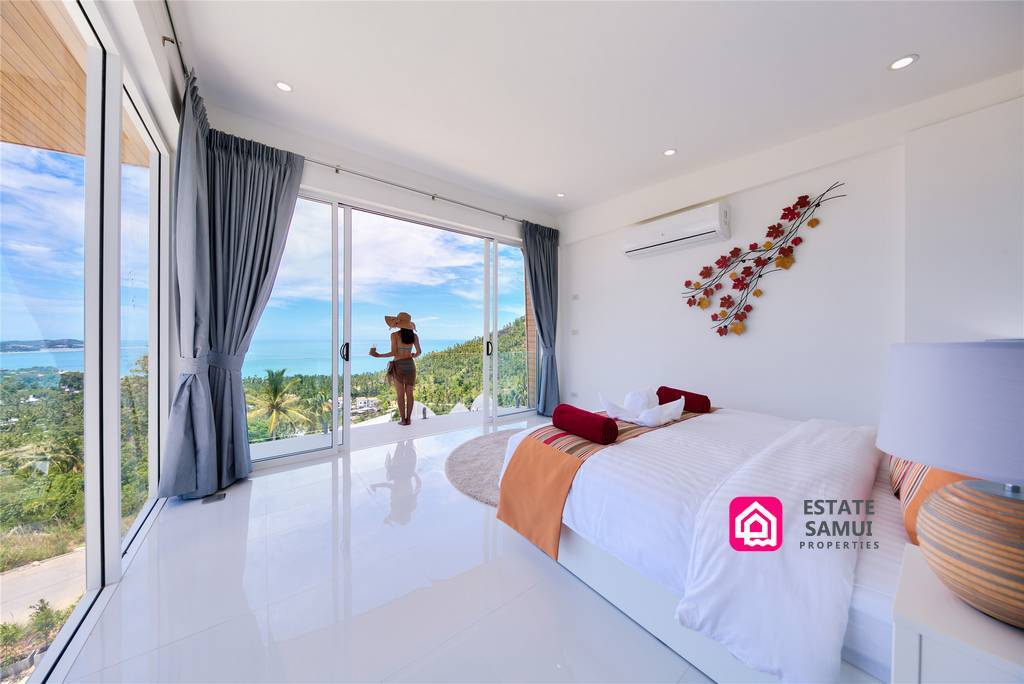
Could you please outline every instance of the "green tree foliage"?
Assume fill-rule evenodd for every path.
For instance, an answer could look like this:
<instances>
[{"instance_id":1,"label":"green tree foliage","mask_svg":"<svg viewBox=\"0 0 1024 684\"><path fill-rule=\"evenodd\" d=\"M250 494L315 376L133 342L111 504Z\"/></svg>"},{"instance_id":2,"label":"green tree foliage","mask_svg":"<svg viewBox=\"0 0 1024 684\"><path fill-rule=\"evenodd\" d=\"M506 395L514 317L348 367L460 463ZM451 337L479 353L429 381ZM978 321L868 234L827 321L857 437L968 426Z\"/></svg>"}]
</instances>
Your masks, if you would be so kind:
<instances>
[{"instance_id":1,"label":"green tree foliage","mask_svg":"<svg viewBox=\"0 0 1024 684\"><path fill-rule=\"evenodd\" d=\"M308 417L303 412L303 401L296 392L300 384L297 379L286 378L286 368L278 370L267 370L263 382L253 384L252 391L247 393L247 401L250 407L248 414L249 418L262 418L266 420L270 437L275 438L277 431L282 426L294 431L310 422Z\"/></svg>"},{"instance_id":2,"label":"green tree foliage","mask_svg":"<svg viewBox=\"0 0 1024 684\"><path fill-rule=\"evenodd\" d=\"M0 539L0 571L72 550L84 540L83 373L61 372L49 366L0 372ZM284 368L244 380L248 409L250 442L330 430L332 381L328 375L288 375ZM121 381L121 464L122 528L129 526L148 497L148 359L143 356ZM469 408L482 391L482 338L478 337L448 348L428 353L418 359L417 399L439 415L448 414L459 401ZM498 335L498 394L500 407L529 406L525 317L520 317L501 328ZM377 398L380 410L361 416L365 418L395 413L395 391L385 382L383 362L379 371L352 375L353 397Z\"/></svg>"},{"instance_id":3,"label":"green tree foliage","mask_svg":"<svg viewBox=\"0 0 1024 684\"><path fill-rule=\"evenodd\" d=\"M477 337L448 348L427 353L417 360L417 380L415 398L438 415L448 414L459 402L469 409L482 391L482 368L483 338ZM277 383L287 383L294 398L290 405L306 419L277 425L275 430L270 429L269 416L263 411L256 410L255 398L267 391L267 378L250 377L244 380L251 410L249 416L250 442L284 438L304 433L310 430L329 431L331 415L331 382L327 375L297 375L288 377L284 369L276 371ZM524 315L501 327L498 333L498 401L501 408L524 407L530 404L526 346L526 323ZM352 396L377 399L379 410L352 415L355 422L390 414L397 419L394 389L386 382L383 360L380 371L355 374L351 378Z\"/></svg>"},{"instance_id":4,"label":"green tree foliage","mask_svg":"<svg viewBox=\"0 0 1024 684\"><path fill-rule=\"evenodd\" d=\"M65 552L81 542L84 508L83 408L82 372L60 372L52 368L32 368L16 371L3 371L0 384L0 533L4 540L0 553L0 570Z\"/></svg>"},{"instance_id":5,"label":"green tree foliage","mask_svg":"<svg viewBox=\"0 0 1024 684\"><path fill-rule=\"evenodd\" d=\"M122 535L126 532L149 497L148 467L149 461L149 425L148 404L149 400L148 365L148 355L139 359L126 376L121 379L121 516Z\"/></svg>"},{"instance_id":6,"label":"green tree foliage","mask_svg":"<svg viewBox=\"0 0 1024 684\"><path fill-rule=\"evenodd\" d=\"M68 552L84 541L84 481L83 374L79 372L60 372L53 368L31 368L3 372L0 377L0 533L4 540L0 553L0 569L5 570L27 563ZM148 498L148 358L143 355L121 381L121 497L122 531L129 526Z\"/></svg>"},{"instance_id":7,"label":"green tree foliage","mask_svg":"<svg viewBox=\"0 0 1024 684\"><path fill-rule=\"evenodd\" d=\"M55 609L44 599L40 599L37 603L31 606L32 610L28 623L24 625L9 623L0 623L0 665L6 667L28 656L35 650L46 647L50 644L77 604L77 599L72 605L62 609Z\"/></svg>"}]
</instances>

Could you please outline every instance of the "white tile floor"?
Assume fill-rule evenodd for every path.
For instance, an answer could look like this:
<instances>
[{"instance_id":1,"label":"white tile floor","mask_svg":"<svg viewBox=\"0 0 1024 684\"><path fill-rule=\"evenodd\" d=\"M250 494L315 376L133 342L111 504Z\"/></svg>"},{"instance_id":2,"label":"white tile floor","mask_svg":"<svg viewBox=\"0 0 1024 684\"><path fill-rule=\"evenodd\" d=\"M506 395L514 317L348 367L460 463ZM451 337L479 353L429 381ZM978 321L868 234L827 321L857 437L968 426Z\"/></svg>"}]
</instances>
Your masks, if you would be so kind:
<instances>
[{"instance_id":1,"label":"white tile floor","mask_svg":"<svg viewBox=\"0 0 1024 684\"><path fill-rule=\"evenodd\" d=\"M693 682L708 681L700 673L496 519L492 509L454 490L444 475L444 461L452 448L484 430L476 427L353 452L349 457L261 473L230 488L224 502L169 502L161 512L70 670L68 681L117 682L413 681L418 682ZM501 429L527 425L523 420Z\"/></svg>"}]
</instances>

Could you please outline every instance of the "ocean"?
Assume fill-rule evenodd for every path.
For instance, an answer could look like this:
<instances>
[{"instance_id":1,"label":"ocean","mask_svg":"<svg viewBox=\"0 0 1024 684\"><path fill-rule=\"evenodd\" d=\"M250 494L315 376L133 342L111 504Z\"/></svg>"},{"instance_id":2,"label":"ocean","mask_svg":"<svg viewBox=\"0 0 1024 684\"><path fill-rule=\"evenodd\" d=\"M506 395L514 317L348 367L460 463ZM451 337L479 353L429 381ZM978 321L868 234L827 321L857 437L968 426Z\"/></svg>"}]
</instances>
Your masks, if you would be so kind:
<instances>
[{"instance_id":1,"label":"ocean","mask_svg":"<svg viewBox=\"0 0 1024 684\"><path fill-rule=\"evenodd\" d=\"M247 355L243 368L243 377L263 375L266 370L287 369L288 375L301 374L331 374L332 349L330 341L312 340L256 340ZM68 371L81 371L85 368L83 350L57 350L51 351L0 353L0 370L15 370L34 367L53 367ZM352 374L384 370L388 360L372 358L368 353L370 346L376 343L381 351L385 351L386 338L371 340L353 340L350 354ZM121 375L127 375L139 357L147 352L146 344L134 341L122 345L121 362ZM423 354L461 344L464 340L420 340Z\"/></svg>"}]
</instances>

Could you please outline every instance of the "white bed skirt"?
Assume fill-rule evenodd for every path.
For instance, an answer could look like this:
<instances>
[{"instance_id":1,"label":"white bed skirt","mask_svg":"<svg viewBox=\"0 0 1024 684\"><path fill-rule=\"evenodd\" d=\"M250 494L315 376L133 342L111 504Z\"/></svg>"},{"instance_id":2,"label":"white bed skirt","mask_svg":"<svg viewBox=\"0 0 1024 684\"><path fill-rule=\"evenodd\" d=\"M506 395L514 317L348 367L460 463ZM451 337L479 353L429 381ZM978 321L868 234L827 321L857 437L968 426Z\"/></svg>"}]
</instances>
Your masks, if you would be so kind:
<instances>
[{"instance_id":1,"label":"white bed skirt","mask_svg":"<svg viewBox=\"0 0 1024 684\"><path fill-rule=\"evenodd\" d=\"M774 676L751 669L735 658L720 644L692 630L683 627L675 620L675 608L680 598L658 583L642 575L563 525L559 549L559 563L664 644L716 682L733 683L778 682ZM839 681L846 683L875 682L879 680L844 661Z\"/></svg>"}]
</instances>

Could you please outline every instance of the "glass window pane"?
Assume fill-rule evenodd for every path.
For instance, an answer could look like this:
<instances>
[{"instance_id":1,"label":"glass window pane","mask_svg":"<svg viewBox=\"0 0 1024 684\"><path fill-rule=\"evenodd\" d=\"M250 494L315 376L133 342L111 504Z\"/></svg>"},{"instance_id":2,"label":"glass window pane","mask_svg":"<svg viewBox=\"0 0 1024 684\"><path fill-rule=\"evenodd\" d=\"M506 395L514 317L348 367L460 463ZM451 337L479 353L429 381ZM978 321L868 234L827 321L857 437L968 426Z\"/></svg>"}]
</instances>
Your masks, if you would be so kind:
<instances>
[{"instance_id":1,"label":"glass window pane","mask_svg":"<svg viewBox=\"0 0 1024 684\"><path fill-rule=\"evenodd\" d=\"M496 313L498 328L497 354L498 372L497 405L499 413L524 409L533 406L532 381L535 381L535 373L531 374L530 369L535 367L536 341L536 331L533 321L532 306L528 308L523 255L520 247L498 244L498 309Z\"/></svg>"},{"instance_id":2,"label":"glass window pane","mask_svg":"<svg viewBox=\"0 0 1024 684\"><path fill-rule=\"evenodd\" d=\"M484 243L482 239L424 225L362 211L352 211L352 279L351 422L354 428L399 420L396 390L385 381L385 370L390 359L369 356L371 346L383 354L391 350L390 331L383 317L407 311L415 322L423 355L415 361L417 371L411 420L416 421L482 409L482 378Z\"/></svg>"},{"instance_id":3,"label":"glass window pane","mask_svg":"<svg viewBox=\"0 0 1024 684\"><path fill-rule=\"evenodd\" d=\"M47 648L82 595L85 584L84 521L83 395L84 341L84 262L85 46L61 2L1 2L0 53L0 177L0 539L0 583L3 668L31 663L30 655ZM28 677L31 665L17 676Z\"/></svg>"},{"instance_id":4,"label":"glass window pane","mask_svg":"<svg viewBox=\"0 0 1024 684\"><path fill-rule=\"evenodd\" d=\"M150 149L146 142L148 137L125 94L121 139L120 328L121 482L121 535L125 535L149 497L149 364L151 360L149 334L150 297L149 276L150 220Z\"/></svg>"},{"instance_id":5,"label":"glass window pane","mask_svg":"<svg viewBox=\"0 0 1024 684\"><path fill-rule=\"evenodd\" d=\"M299 197L272 294L250 345L242 371L247 400L249 437L254 460L332 446L332 356L335 352L332 339L332 205Z\"/></svg>"}]
</instances>

